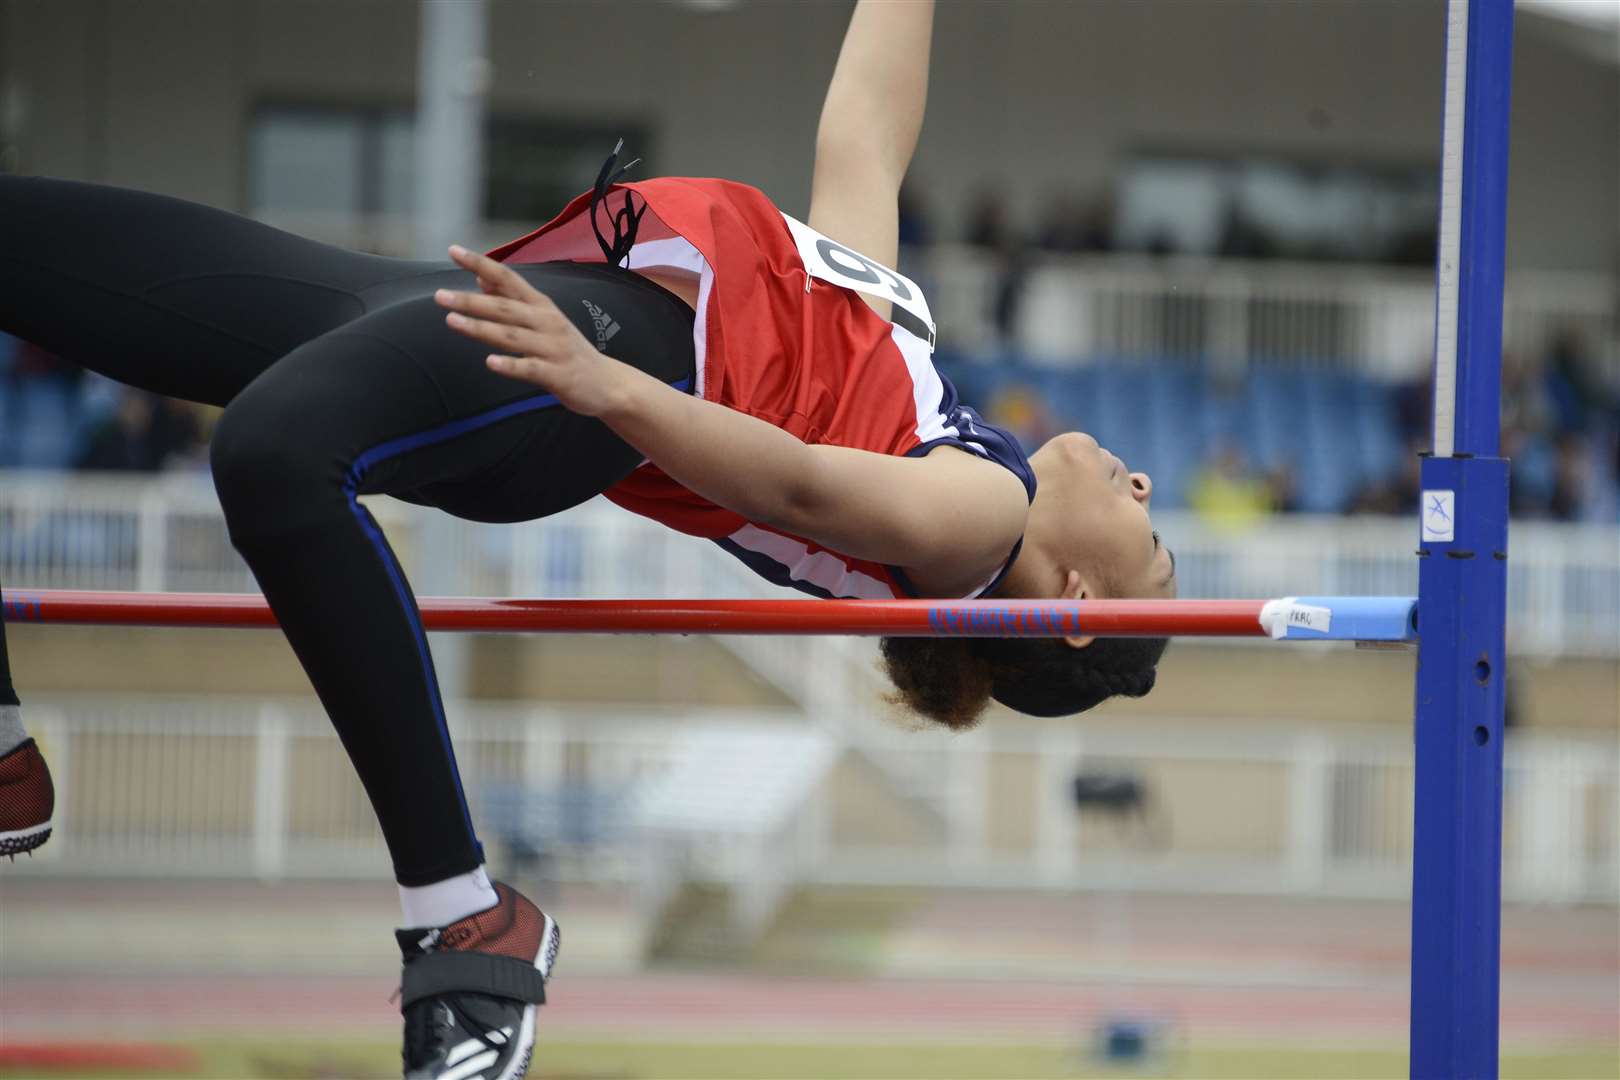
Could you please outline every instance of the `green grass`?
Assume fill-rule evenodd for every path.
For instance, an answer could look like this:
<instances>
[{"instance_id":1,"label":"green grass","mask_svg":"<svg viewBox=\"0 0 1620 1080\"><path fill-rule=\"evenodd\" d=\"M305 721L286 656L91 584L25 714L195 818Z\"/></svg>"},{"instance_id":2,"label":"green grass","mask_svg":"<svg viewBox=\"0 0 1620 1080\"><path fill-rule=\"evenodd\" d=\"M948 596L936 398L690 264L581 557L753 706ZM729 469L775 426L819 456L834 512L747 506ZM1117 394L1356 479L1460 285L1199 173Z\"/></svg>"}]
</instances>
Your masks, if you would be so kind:
<instances>
[{"instance_id":1,"label":"green grass","mask_svg":"<svg viewBox=\"0 0 1620 1080\"><path fill-rule=\"evenodd\" d=\"M1039 1045L863 1044L546 1041L537 1048L533 1080L766 1080L877 1080L982 1080L1170 1077L1242 1080L1297 1078L1312 1080L1369 1080L1406 1077L1406 1060L1403 1052L1378 1050L1319 1050L1295 1047L1193 1047L1138 1070L1104 1069L1070 1049ZM200 1039L182 1044L196 1053L198 1065L192 1077L300 1079L397 1076L397 1044L255 1039ZM1520 1080L1616 1080L1620 1075L1620 1046L1596 1046L1548 1053L1510 1053L1502 1059L1502 1077ZM51 1077L90 1076L99 1074L49 1073ZM0 1069L0 1076L20 1076L24 1073Z\"/></svg>"}]
</instances>

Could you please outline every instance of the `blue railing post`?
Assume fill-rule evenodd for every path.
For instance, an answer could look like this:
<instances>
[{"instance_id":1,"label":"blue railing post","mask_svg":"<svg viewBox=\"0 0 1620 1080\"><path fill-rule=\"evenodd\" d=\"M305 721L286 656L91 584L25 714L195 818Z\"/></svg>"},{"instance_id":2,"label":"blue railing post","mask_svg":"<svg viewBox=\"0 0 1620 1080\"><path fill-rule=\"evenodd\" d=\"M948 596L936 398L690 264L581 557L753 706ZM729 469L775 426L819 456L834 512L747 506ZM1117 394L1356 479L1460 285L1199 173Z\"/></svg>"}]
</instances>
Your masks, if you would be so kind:
<instances>
[{"instance_id":1,"label":"blue railing post","mask_svg":"<svg viewBox=\"0 0 1620 1080\"><path fill-rule=\"evenodd\" d=\"M1420 518L1418 630L1420 645L1415 701L1416 784L1412 927L1411 1076L1423 1080L1441 1077L1495 1078L1498 1071L1503 698L1509 468L1499 452L1501 335L1512 29L1512 0L1451 0L1448 14L1447 83L1437 307L1433 455L1423 462Z\"/></svg>"}]
</instances>

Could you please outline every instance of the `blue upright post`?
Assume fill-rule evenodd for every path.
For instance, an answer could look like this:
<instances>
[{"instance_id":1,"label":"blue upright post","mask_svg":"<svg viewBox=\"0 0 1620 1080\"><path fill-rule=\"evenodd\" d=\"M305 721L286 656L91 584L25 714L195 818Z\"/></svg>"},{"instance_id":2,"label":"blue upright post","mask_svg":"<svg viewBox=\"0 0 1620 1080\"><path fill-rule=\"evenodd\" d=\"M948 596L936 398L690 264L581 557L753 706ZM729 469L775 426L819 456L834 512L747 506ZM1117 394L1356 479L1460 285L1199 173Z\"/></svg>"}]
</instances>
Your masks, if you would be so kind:
<instances>
[{"instance_id":1,"label":"blue upright post","mask_svg":"<svg viewBox=\"0 0 1620 1080\"><path fill-rule=\"evenodd\" d=\"M1507 541L1507 463L1499 453L1501 322L1511 61L1512 0L1449 0L1440 246L1438 261L1433 455L1423 462L1418 620L1420 645L1416 691L1416 786L1412 926L1411 1077L1424 1079L1443 1077L1495 1078L1498 1068L1503 691Z\"/></svg>"}]
</instances>

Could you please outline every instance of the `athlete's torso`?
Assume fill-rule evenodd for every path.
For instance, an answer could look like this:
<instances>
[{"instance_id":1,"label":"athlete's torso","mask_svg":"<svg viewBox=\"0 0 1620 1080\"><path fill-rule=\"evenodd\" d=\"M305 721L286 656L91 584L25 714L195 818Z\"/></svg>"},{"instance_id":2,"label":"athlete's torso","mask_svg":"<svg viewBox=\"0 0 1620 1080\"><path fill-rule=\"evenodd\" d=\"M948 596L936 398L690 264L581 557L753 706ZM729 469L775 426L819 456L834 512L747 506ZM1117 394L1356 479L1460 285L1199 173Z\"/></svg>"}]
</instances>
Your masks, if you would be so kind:
<instances>
[{"instance_id":1,"label":"athlete's torso","mask_svg":"<svg viewBox=\"0 0 1620 1080\"><path fill-rule=\"evenodd\" d=\"M1033 499L1034 477L1017 441L964 406L931 361L932 317L916 284L784 216L761 192L745 185L713 179L665 178L614 187L608 202L622 207L626 191L646 207L625 265L687 300L695 310L696 391L707 399L765 420L812 444L832 444L898 456L923 454L943 444L976 454L1015 472ZM712 539L770 581L817 596L885 598L917 594L898 569L850 557L742 517L686 489L649 462L605 494L618 505L684 532ZM548 225L491 253L512 263L564 260L602 262L587 195L577 199ZM894 303L893 322L878 315L856 290ZM597 219L610 232L605 202Z\"/></svg>"}]
</instances>

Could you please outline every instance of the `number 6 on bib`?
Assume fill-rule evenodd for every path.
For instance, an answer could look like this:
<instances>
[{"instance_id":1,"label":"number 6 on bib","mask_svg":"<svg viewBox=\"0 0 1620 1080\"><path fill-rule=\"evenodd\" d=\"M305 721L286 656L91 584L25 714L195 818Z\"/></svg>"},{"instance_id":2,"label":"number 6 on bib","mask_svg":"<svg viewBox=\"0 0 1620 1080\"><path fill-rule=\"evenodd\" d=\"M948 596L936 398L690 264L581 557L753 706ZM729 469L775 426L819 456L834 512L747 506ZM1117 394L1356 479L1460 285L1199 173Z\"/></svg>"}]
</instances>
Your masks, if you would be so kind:
<instances>
[{"instance_id":1,"label":"number 6 on bib","mask_svg":"<svg viewBox=\"0 0 1620 1080\"><path fill-rule=\"evenodd\" d=\"M809 226L783 213L807 273L812 277L892 303L891 321L924 341L932 353L936 342L936 329L929 308L920 288L905 276L825 236Z\"/></svg>"}]
</instances>

